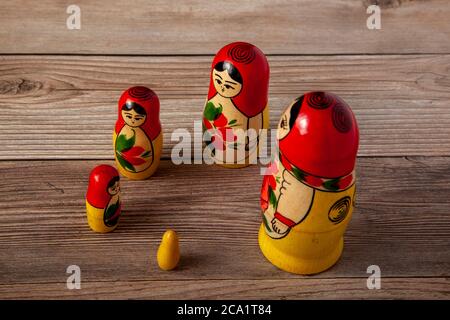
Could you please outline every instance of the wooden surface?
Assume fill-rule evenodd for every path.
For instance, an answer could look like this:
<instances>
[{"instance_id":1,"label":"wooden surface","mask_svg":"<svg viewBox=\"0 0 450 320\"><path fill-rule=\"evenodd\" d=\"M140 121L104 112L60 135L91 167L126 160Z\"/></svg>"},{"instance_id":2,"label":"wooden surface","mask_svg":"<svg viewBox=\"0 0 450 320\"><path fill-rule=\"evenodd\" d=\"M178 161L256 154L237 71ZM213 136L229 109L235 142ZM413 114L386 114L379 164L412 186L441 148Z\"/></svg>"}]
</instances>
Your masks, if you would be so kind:
<instances>
[{"instance_id":1,"label":"wooden surface","mask_svg":"<svg viewBox=\"0 0 450 320\"><path fill-rule=\"evenodd\" d=\"M182 1L177 5L164 1L128 1L106 6L85 0L76 2L82 8L82 30L68 31L65 24L67 2L46 0L37 5L28 0L1 3L0 19L0 147L0 298L129 298L209 298L298 299L325 298L450 299L450 53L450 5L445 1L379 1L382 8L382 31L369 31L365 25L367 1L276 1L244 2ZM193 121L200 119L207 91L210 64L214 53L223 45L234 40L251 41L268 54L271 71L270 93L271 127L275 126L283 109L296 97L309 90L330 90L342 96L355 110L361 133L358 167L358 187L357 206L345 237L345 250L338 264L326 272L308 277L292 275L278 270L265 260L258 248L257 233L260 222L259 193L262 178L257 166L236 170L204 165L174 165L170 160L171 142L170 133L177 128L193 129ZM157 92L161 100L161 118L165 135L164 159L156 175L146 182L123 179L124 215L115 233L100 235L90 231L86 223L84 201L89 171L99 163L112 163L111 135L116 116L117 100L123 89L136 84L147 85ZM179 268L173 272L160 272L155 260L158 243L166 228L174 228L180 234L182 258ZM82 274L82 290L67 290L66 267L79 264ZM366 268L374 264L381 266L381 290L368 290ZM225 7L232 8L226 17L220 16Z\"/></svg>"},{"instance_id":2,"label":"wooden surface","mask_svg":"<svg viewBox=\"0 0 450 320\"><path fill-rule=\"evenodd\" d=\"M268 54L347 54L362 53L366 54L393 53L450 53L450 44L448 37L450 9L447 0L383 0L379 1L361 0L294 0L227 1L191 0L183 1L149 0L109 1L103 5L91 0L79 0L71 2L52 0L41 0L37 6L34 0L3 1L0 12L0 35L2 42L0 53L10 53L107 54L138 55L159 54L213 54L226 43L239 40L252 42ZM376 33L366 28L367 6L372 3L379 3L382 10L382 29ZM69 32L66 27L66 7L73 3L81 8L81 30Z\"/></svg>"},{"instance_id":3,"label":"wooden surface","mask_svg":"<svg viewBox=\"0 0 450 320\"><path fill-rule=\"evenodd\" d=\"M0 114L1 130L0 140L3 146L0 159L111 159L113 152L111 145L111 133L117 114L117 101L123 90L134 84L148 85L157 92L161 101L161 119L165 135L164 156L170 156L170 150L176 142L171 142L170 133L177 128L186 128L193 132L194 121L200 119L207 92L212 57L141 57L3 56L0 61L0 107L4 111ZM450 54L442 55L332 56L328 57L300 56L269 57L271 72L270 88L271 126L275 128L281 113L295 97L312 90L330 90L339 95L351 105L357 117L361 133L359 156L446 155L450 155L450 114L449 110L450 94Z\"/></svg>"}]
</instances>

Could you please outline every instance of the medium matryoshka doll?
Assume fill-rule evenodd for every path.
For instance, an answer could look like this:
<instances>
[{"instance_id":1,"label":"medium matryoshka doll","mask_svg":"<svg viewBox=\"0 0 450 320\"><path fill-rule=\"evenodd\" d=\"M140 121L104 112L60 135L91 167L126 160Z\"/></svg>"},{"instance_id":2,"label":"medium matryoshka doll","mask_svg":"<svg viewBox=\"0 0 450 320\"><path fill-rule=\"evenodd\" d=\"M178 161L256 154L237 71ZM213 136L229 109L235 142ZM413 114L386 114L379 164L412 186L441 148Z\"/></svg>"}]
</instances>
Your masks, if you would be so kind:
<instances>
[{"instance_id":1,"label":"medium matryoshka doll","mask_svg":"<svg viewBox=\"0 0 450 320\"><path fill-rule=\"evenodd\" d=\"M249 166L251 159L256 159L258 151L260 129L267 129L269 124L268 99L269 73L269 65L263 52L252 44L241 42L235 42L224 47L218 52L213 60L208 97L203 114L203 129L209 137L206 144L215 163L233 168ZM247 137L241 133L247 133Z\"/></svg>"},{"instance_id":2,"label":"medium matryoshka doll","mask_svg":"<svg viewBox=\"0 0 450 320\"><path fill-rule=\"evenodd\" d=\"M295 100L282 116L277 131L277 137L279 149L279 158L272 162L264 178L261 193L261 204L263 220L259 233L259 242L262 252L269 261L283 270L298 274L311 274L318 273L327 269L337 262L343 250L343 235L350 220L355 202L355 164L359 141L359 133L356 120L349 106L338 96L325 92L310 92Z\"/></svg>"},{"instance_id":3,"label":"medium matryoshka doll","mask_svg":"<svg viewBox=\"0 0 450 320\"><path fill-rule=\"evenodd\" d=\"M162 148L163 138L159 116L160 106L158 96L151 90L142 86L137 86L128 89L121 95L118 105L118 119L116 123L113 138L115 157L119 172L123 175L131 179L145 179L151 176L155 171L159 165Z\"/></svg>"},{"instance_id":4,"label":"medium matryoshka doll","mask_svg":"<svg viewBox=\"0 0 450 320\"><path fill-rule=\"evenodd\" d=\"M120 180L118 171L113 167L109 165L98 165L90 172L89 183L86 196L86 206L88 223L92 230L103 233L113 231L117 226L121 212L120 189Z\"/></svg>"}]
</instances>

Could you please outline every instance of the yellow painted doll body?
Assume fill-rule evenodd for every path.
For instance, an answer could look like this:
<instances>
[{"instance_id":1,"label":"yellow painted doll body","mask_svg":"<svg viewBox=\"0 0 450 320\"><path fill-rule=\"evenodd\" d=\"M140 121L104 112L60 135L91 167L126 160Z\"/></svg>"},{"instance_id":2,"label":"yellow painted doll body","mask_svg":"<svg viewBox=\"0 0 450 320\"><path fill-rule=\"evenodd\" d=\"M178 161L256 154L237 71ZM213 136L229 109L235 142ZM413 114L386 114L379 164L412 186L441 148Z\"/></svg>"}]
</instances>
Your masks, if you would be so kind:
<instances>
[{"instance_id":1,"label":"yellow painted doll body","mask_svg":"<svg viewBox=\"0 0 450 320\"><path fill-rule=\"evenodd\" d=\"M163 138L162 130L159 118L159 110L160 108L158 96L150 89L142 86L138 86L127 89L120 97L118 105L118 116L113 135L113 144L116 163L119 171L122 175L135 180L140 180L149 178L156 170L159 165L162 150Z\"/></svg>"},{"instance_id":2,"label":"yellow painted doll body","mask_svg":"<svg viewBox=\"0 0 450 320\"><path fill-rule=\"evenodd\" d=\"M120 180L118 171L112 166L103 164L97 166L91 171L86 198L86 208L88 224L93 231L103 233L112 231L117 227L121 213Z\"/></svg>"},{"instance_id":3,"label":"yellow painted doll body","mask_svg":"<svg viewBox=\"0 0 450 320\"><path fill-rule=\"evenodd\" d=\"M105 233L110 232L116 229L117 225L118 224L116 224L112 226L107 226L104 222L104 209L97 208L93 206L86 200L86 204L87 216L88 224L93 231L101 233Z\"/></svg>"},{"instance_id":4,"label":"yellow painted doll body","mask_svg":"<svg viewBox=\"0 0 450 320\"><path fill-rule=\"evenodd\" d=\"M331 192L313 188L298 180L278 162L278 171L274 178L279 182L274 192L277 202L276 208L271 204L263 214L263 222L259 231L259 243L264 256L276 266L286 271L298 274L312 274L321 272L334 265L341 255L343 248L343 236L348 223L351 219L354 205L355 189L354 183L345 190L338 192ZM275 217L277 212L281 212L285 217L296 224L290 228Z\"/></svg>"},{"instance_id":5,"label":"yellow painted doll body","mask_svg":"<svg viewBox=\"0 0 450 320\"><path fill-rule=\"evenodd\" d=\"M160 245L157 252L157 261L160 268L167 271L176 268L180 259L179 241L178 236L176 232L172 230L167 230L164 234Z\"/></svg>"},{"instance_id":6,"label":"yellow painted doll body","mask_svg":"<svg viewBox=\"0 0 450 320\"><path fill-rule=\"evenodd\" d=\"M331 267L339 258L343 249L343 235L352 216L355 200L355 166L359 140L359 133L356 120L349 106L340 98L334 94L323 92L309 92L294 100L281 116L277 130L278 156L271 164L264 177L261 193L262 224L259 233L259 244L264 255L271 263L285 271L300 274L312 274L321 272Z\"/></svg>"},{"instance_id":7,"label":"yellow painted doll body","mask_svg":"<svg viewBox=\"0 0 450 320\"><path fill-rule=\"evenodd\" d=\"M130 179L135 180L141 180L146 179L153 175L156 170L159 166L160 162L160 156L162 152L163 142L163 134L161 130L160 134L152 141L150 141L143 131L136 133L137 140L137 145L141 145L140 141L147 149L145 150L152 150L151 154L149 154L148 160L144 164L140 166L136 166L137 172L129 171L126 167L121 165L121 164L117 158L117 154L115 154L115 158L118 170L121 175L125 176ZM115 148L116 144L117 135L114 131L113 136L113 145Z\"/></svg>"}]
</instances>

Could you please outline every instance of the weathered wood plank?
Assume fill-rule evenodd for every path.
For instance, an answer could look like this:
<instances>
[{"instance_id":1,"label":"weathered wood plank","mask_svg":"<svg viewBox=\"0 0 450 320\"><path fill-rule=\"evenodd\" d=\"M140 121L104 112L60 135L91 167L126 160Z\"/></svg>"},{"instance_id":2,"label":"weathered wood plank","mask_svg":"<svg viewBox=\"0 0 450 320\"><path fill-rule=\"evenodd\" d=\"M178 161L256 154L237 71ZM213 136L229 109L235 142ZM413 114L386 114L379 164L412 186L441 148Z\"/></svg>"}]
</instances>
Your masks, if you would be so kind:
<instances>
[{"instance_id":1,"label":"weathered wood plank","mask_svg":"<svg viewBox=\"0 0 450 320\"><path fill-rule=\"evenodd\" d=\"M145 280L135 281L106 281L82 282L80 290L67 290L65 281L54 283L24 284L0 285L0 298L5 299L141 299L221 299L225 300L230 299L450 299L449 278L381 278L381 290L368 290L366 286L366 278L319 279L309 278L302 278L304 279L276 280L269 279L263 280L224 280L158 281Z\"/></svg>"},{"instance_id":2,"label":"weathered wood plank","mask_svg":"<svg viewBox=\"0 0 450 320\"><path fill-rule=\"evenodd\" d=\"M124 215L117 230L109 234L96 234L90 231L85 220L84 196L89 172L99 161L30 161L13 162L1 161L0 166L0 192L5 200L0 202L0 284L65 282L67 265L75 264L81 267L84 281L194 280L209 279L303 279L278 270L265 260L258 248L257 233L260 222L259 195L261 177L256 166L238 170L234 170L204 165L186 165L176 166L164 160L157 174L147 181L130 181L123 178ZM379 265L385 277L448 277L450 261L450 198L450 158L445 157L411 158L361 158L358 163L358 189L357 208L346 235L346 247L339 263L315 278L367 277L366 270L369 265ZM173 228L179 232L181 239L182 260L178 272L160 272L156 264L155 255L162 234L166 228Z\"/></svg>"},{"instance_id":3,"label":"weathered wood plank","mask_svg":"<svg viewBox=\"0 0 450 320\"><path fill-rule=\"evenodd\" d=\"M1 146L0 159L112 159L111 135L116 116L116 104L121 92L129 86L140 84L150 86L159 94L161 101L161 116L165 137L164 155L167 159L174 144L170 139L170 133L179 128L193 129L193 120L200 120L208 85L211 57L127 57L1 56L0 61L0 142ZM271 68L270 98L271 114L271 126L275 128L282 111L294 98L307 91L314 90L330 90L342 96L354 109L361 130L360 156L450 155L450 55L394 56L269 57Z\"/></svg>"},{"instance_id":4,"label":"weathered wood plank","mask_svg":"<svg viewBox=\"0 0 450 320\"><path fill-rule=\"evenodd\" d=\"M419 53L450 53L450 44L448 40L450 8L446 0L408 1L337 0L333 1L300 0L296 1L270 0L246 2L231 0L224 2L201 0L190 0L173 3L162 0L147 1L143 0L109 1L106 6L87 0L79 0L75 2L81 9L81 30L68 30L66 20L69 16L66 12L69 2L54 0L41 0L38 7L33 0L3 2L0 12L0 53L132 54L213 54L226 43L239 40L252 42L268 54ZM368 16L366 8L372 3L381 3L381 30L368 30L366 23Z\"/></svg>"}]
</instances>

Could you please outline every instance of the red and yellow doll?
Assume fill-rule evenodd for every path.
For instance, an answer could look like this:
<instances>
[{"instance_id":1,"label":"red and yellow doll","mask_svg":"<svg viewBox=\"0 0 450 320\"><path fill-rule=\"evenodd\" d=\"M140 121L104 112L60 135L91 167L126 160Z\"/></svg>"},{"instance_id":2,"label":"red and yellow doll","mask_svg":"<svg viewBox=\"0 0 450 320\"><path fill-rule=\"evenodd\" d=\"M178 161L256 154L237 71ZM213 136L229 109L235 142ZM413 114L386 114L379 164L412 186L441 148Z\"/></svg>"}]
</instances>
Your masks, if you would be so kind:
<instances>
[{"instance_id":1,"label":"red and yellow doll","mask_svg":"<svg viewBox=\"0 0 450 320\"><path fill-rule=\"evenodd\" d=\"M114 167L107 165L99 165L92 170L90 174L88 188L86 196L86 201L87 217L88 223L92 230L103 233L113 231L117 226L121 212L120 187L120 180L118 171Z\"/></svg>"},{"instance_id":2,"label":"red and yellow doll","mask_svg":"<svg viewBox=\"0 0 450 320\"><path fill-rule=\"evenodd\" d=\"M145 87L137 86L128 89L122 95L119 100L118 107L118 119L116 123L113 138L113 142L115 153L115 157L118 169L121 174L129 178L138 180L150 177L155 171L159 165L162 148L163 138L159 116L160 108L159 100L156 94L151 90Z\"/></svg>"},{"instance_id":3,"label":"red and yellow doll","mask_svg":"<svg viewBox=\"0 0 450 320\"><path fill-rule=\"evenodd\" d=\"M263 52L252 44L241 42L236 42L223 47L216 55L213 61L208 96L203 115L203 127L209 136L206 142L215 163L228 167L243 167L250 164L250 159L256 159L259 141L260 129L267 129L269 124L268 107L269 65ZM248 132L247 137L243 136L242 132Z\"/></svg>"},{"instance_id":4,"label":"red and yellow doll","mask_svg":"<svg viewBox=\"0 0 450 320\"><path fill-rule=\"evenodd\" d=\"M263 220L259 234L259 242L261 250L268 260L281 269L297 274L311 274L320 272L329 268L339 259L343 249L343 235L351 218L355 200L355 164L359 141L359 133L356 120L349 106L338 96L325 92L310 92L295 100L282 116L277 129L277 137L279 149L279 156L270 166L264 179L261 194L261 205Z\"/></svg>"}]
</instances>

